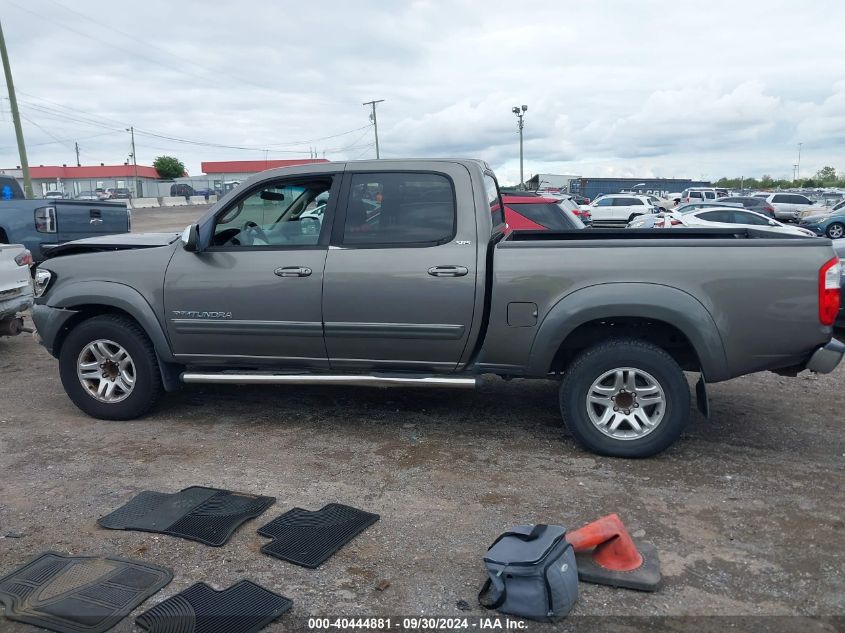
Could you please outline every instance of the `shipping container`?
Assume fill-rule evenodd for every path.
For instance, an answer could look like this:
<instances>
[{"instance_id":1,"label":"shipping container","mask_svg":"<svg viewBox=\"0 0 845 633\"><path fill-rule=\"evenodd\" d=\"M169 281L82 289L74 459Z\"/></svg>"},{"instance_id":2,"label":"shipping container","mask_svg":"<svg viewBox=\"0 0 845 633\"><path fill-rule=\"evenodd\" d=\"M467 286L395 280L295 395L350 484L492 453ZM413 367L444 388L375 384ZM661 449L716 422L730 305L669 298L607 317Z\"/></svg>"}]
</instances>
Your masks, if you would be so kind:
<instances>
[{"instance_id":1,"label":"shipping container","mask_svg":"<svg viewBox=\"0 0 845 633\"><path fill-rule=\"evenodd\" d=\"M579 194L593 200L600 195L628 191L639 193L647 193L663 197L674 192L681 192L690 187L708 187L712 184L708 181L697 181L689 179L635 178L580 178L570 181L570 193Z\"/></svg>"}]
</instances>

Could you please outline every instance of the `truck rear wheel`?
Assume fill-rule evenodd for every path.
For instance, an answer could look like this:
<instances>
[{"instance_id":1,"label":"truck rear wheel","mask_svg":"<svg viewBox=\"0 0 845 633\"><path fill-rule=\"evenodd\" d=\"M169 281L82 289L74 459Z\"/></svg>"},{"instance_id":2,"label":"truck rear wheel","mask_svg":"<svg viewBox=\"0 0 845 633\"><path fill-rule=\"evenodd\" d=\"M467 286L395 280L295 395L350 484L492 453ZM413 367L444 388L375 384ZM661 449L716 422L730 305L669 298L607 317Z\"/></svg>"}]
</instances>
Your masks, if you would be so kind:
<instances>
[{"instance_id":1,"label":"truck rear wheel","mask_svg":"<svg viewBox=\"0 0 845 633\"><path fill-rule=\"evenodd\" d=\"M130 420L141 416L151 409L162 394L162 381L156 355L152 344L138 324L129 318L117 315L102 315L85 320L72 329L62 345L59 360L60 377L66 393L78 408L92 417L109 420Z\"/></svg>"},{"instance_id":2,"label":"truck rear wheel","mask_svg":"<svg viewBox=\"0 0 845 633\"><path fill-rule=\"evenodd\" d=\"M583 351L567 369L560 387L559 400L564 423L579 443L597 454L619 457L640 458L652 456L666 449L680 436L689 419L690 393L683 372L675 360L656 345L636 339L610 339Z\"/></svg>"}]
</instances>

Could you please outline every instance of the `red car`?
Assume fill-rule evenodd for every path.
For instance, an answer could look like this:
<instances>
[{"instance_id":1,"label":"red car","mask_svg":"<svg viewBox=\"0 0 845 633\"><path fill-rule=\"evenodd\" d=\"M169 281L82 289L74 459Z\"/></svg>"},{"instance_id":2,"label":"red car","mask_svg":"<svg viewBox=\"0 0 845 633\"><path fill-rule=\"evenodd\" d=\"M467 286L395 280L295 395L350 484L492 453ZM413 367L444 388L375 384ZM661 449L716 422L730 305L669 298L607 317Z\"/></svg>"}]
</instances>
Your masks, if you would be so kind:
<instances>
[{"instance_id":1,"label":"red car","mask_svg":"<svg viewBox=\"0 0 845 633\"><path fill-rule=\"evenodd\" d=\"M550 198L531 196L504 195L503 200L505 207L505 218L509 231L516 230L552 230L559 231L585 228L585 220L589 223L589 212L580 210L577 206L567 200L560 201Z\"/></svg>"}]
</instances>

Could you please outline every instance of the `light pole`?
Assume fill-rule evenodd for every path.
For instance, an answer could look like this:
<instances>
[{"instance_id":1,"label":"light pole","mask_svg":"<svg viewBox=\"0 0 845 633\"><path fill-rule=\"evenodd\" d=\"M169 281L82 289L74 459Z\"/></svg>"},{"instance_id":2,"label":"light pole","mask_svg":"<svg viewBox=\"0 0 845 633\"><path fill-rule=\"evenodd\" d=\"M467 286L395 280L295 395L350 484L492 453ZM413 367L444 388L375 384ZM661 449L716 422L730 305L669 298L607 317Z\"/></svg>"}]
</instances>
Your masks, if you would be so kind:
<instances>
[{"instance_id":1,"label":"light pole","mask_svg":"<svg viewBox=\"0 0 845 633\"><path fill-rule=\"evenodd\" d=\"M375 140L376 158L379 159L380 157L378 135L377 121L376 108L376 104L384 101L384 98L379 100L373 100L369 102L364 102L362 105L366 106L369 105L372 107L372 112L370 116L374 126Z\"/></svg>"},{"instance_id":2,"label":"light pole","mask_svg":"<svg viewBox=\"0 0 845 633\"><path fill-rule=\"evenodd\" d=\"M796 167L796 176L795 180L797 181L800 177L800 168L801 152L801 148L803 144L804 143L798 143L798 157Z\"/></svg>"},{"instance_id":3,"label":"light pole","mask_svg":"<svg viewBox=\"0 0 845 633\"><path fill-rule=\"evenodd\" d=\"M518 125L520 144L520 190L525 188L524 182L523 163L523 134L524 122L523 117L528 108L526 104L521 106L514 106L511 111L518 117Z\"/></svg>"}]
</instances>

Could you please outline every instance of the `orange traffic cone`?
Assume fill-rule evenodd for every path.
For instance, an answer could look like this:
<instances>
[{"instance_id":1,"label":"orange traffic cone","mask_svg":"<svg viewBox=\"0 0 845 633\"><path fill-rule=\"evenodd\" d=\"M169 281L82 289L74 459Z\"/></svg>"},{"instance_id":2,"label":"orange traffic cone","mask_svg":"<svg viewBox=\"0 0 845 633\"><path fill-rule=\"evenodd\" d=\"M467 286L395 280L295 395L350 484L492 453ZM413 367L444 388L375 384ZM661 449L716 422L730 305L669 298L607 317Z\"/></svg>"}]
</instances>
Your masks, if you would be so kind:
<instances>
[{"instance_id":1,"label":"orange traffic cone","mask_svg":"<svg viewBox=\"0 0 845 633\"><path fill-rule=\"evenodd\" d=\"M588 582L645 591L655 591L659 589L661 580L657 550L653 545L646 543L635 544L618 515L610 514L566 535L566 540L572 545L576 555L578 574L580 580Z\"/></svg>"}]
</instances>

